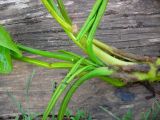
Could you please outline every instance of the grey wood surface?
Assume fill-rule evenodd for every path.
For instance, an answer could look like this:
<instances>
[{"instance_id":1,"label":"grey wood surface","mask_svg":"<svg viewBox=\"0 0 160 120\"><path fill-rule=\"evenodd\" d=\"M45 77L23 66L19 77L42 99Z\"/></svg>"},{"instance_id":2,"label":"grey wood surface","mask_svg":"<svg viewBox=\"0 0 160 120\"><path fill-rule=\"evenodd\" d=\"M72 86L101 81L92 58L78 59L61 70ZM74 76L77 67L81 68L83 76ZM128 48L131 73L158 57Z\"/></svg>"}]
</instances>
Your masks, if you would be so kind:
<instances>
[{"instance_id":1,"label":"grey wood surface","mask_svg":"<svg viewBox=\"0 0 160 120\"><path fill-rule=\"evenodd\" d=\"M101 24L97 32L96 38L116 47L133 53L144 55L159 56L160 48L160 0L111 0ZM63 49L72 50L78 53L81 53L79 49L71 42L60 27L48 13L39 0L0 0L0 24L2 24L9 30L15 41L31 47L54 51L58 49ZM16 113L17 109L12 104L12 103L6 94L6 90L14 94L18 100L22 101L24 108L28 107L24 97L25 96L24 91L27 77L35 70L36 72L31 86L30 95L30 105L28 106L31 111L42 112L46 106L52 90L51 81L55 81L59 82L65 75L67 71L53 70L49 70L26 64L18 61L14 61L14 71L9 75L0 75L0 115ZM125 91L135 94L134 100L127 101L122 101L120 97L115 94L117 89L98 80L99 79L94 79L88 82L79 89L72 99L70 106L73 110L80 108L84 109L91 113L94 118L98 120L112 120L112 117L103 111L99 106L103 106L106 107L113 112L119 115L123 115L128 108L133 108L136 116L135 120L138 120L141 111L145 111L150 106L154 99L146 100L144 97L150 93L142 86L135 86L131 88L125 88ZM88 14L94 1L95 0L64 0L65 4L73 21L80 27L84 21ZM38 57L33 55L30 57Z\"/></svg>"}]
</instances>

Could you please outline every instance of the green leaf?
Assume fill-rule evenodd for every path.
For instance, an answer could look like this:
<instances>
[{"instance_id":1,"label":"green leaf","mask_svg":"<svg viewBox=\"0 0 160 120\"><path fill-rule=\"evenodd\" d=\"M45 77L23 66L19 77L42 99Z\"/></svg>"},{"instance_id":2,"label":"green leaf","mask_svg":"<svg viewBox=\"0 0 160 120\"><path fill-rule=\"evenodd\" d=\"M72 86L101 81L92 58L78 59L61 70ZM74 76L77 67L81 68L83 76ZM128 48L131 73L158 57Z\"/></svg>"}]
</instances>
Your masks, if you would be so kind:
<instances>
[{"instance_id":1,"label":"green leaf","mask_svg":"<svg viewBox=\"0 0 160 120\"><path fill-rule=\"evenodd\" d=\"M1 46L10 50L11 52L12 50L12 54L17 56L20 57L22 56L21 52L19 50L16 45L13 41L13 40L10 35L5 28L0 25L0 46Z\"/></svg>"},{"instance_id":2,"label":"green leaf","mask_svg":"<svg viewBox=\"0 0 160 120\"><path fill-rule=\"evenodd\" d=\"M10 52L9 50L5 48L0 46L0 73L4 74L5 73L10 73L12 70L12 63L11 59Z\"/></svg>"},{"instance_id":3,"label":"green leaf","mask_svg":"<svg viewBox=\"0 0 160 120\"><path fill-rule=\"evenodd\" d=\"M21 53L16 46L16 45L12 40L12 39L9 34L5 29L5 28L0 25L0 73L4 74L5 73L10 73L12 70L12 65L11 54L18 57L21 57L22 55Z\"/></svg>"}]
</instances>

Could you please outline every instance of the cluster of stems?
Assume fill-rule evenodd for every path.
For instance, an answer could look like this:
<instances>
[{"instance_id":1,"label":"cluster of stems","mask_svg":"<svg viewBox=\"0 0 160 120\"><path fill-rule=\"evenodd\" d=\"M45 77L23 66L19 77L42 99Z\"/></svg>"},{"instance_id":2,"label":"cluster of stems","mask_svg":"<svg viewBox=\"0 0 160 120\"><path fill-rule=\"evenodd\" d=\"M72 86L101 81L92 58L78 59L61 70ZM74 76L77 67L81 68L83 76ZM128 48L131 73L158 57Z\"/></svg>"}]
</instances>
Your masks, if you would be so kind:
<instances>
[{"instance_id":1,"label":"cluster of stems","mask_svg":"<svg viewBox=\"0 0 160 120\"><path fill-rule=\"evenodd\" d=\"M0 73L10 73L12 70L12 58L32 64L43 67L51 69L69 69L69 71L65 78L61 81L59 85L52 95L47 107L45 111L44 110L43 120L47 119L50 113L55 106L61 94L65 92L67 87L70 87L65 95L60 107L58 114L58 120L63 120L64 115L69 102L72 96L78 88L80 86L86 81L92 78L97 77L106 82L114 86L119 87L125 86L126 84L135 82L139 81L143 82L144 81L154 82L160 80L159 67L160 63L160 59L157 57L140 56L125 52L110 46L94 38L98 25L99 25L103 15L105 13L108 0L96 0L91 12L83 25L79 31L76 26L69 17L62 0L56 0L56 2L52 0L42 0L42 2L46 8L49 12L61 26L70 39L86 54L88 55L88 57L84 57L75 53L62 50L56 52L52 52L34 49L20 44L15 44L7 31L0 25ZM23 51L49 58L54 58L62 61L60 62L50 63L36 59L30 58L22 54L22 50Z\"/></svg>"}]
</instances>

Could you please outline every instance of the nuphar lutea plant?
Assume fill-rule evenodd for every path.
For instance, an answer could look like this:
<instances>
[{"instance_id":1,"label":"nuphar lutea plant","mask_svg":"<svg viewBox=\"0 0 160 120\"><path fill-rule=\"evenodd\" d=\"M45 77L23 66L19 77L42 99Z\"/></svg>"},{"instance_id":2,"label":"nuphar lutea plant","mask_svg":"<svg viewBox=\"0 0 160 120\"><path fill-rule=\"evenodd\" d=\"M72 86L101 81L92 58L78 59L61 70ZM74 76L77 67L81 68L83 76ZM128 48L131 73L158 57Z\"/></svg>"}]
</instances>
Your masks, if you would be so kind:
<instances>
[{"instance_id":1,"label":"nuphar lutea plant","mask_svg":"<svg viewBox=\"0 0 160 120\"><path fill-rule=\"evenodd\" d=\"M63 50L52 52L39 50L25 46L20 44L14 43L10 35L4 27L0 26L0 73L3 74L10 73L12 70L12 59L16 59L22 61L39 66L51 69L69 69L69 72L59 85L52 95L52 96L45 111L44 110L43 120L46 120L48 116L54 107L58 99L68 86L69 88L65 95L60 107L58 115L58 120L62 120L68 104L72 96L79 87L86 81L92 78L96 77L103 81L116 87L123 87L129 83L142 82L148 81L149 82L154 82L159 81L160 75L158 71L160 63L160 58L145 56L140 56L125 52L110 46L94 38L97 28L106 9L107 3L108 5L108 0L96 0L96 1L88 17L80 30L77 30L76 25L73 24L66 10L62 0L57 0L56 3L52 0L42 0L42 2L46 8L53 17L61 26L70 39L86 54L88 55L88 57L84 57L75 53ZM50 63L36 59L30 58L22 54L22 50L23 51L33 54L39 55L44 57L53 58L63 61L64 62L60 62Z\"/></svg>"}]
</instances>

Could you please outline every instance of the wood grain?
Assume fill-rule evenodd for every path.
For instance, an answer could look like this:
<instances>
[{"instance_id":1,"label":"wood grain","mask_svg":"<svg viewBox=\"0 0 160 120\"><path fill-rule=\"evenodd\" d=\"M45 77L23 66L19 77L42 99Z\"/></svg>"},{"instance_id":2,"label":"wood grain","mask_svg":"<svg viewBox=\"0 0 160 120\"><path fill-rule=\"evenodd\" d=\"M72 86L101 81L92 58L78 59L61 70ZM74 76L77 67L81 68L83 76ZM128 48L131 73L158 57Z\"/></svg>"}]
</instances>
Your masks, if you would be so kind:
<instances>
[{"instance_id":1,"label":"wood grain","mask_svg":"<svg viewBox=\"0 0 160 120\"><path fill-rule=\"evenodd\" d=\"M96 38L116 47L133 53L144 55L159 56L160 46L160 0L111 0L109 5L97 32ZM51 17L43 6L40 0L0 0L0 24L2 24L9 30L16 42L18 42L31 47L54 51L58 49L65 49L72 50L78 53L81 53L79 49L70 41L61 28ZM27 77L32 73L33 69L36 70L36 74L33 79L30 92L30 105L29 107L31 111L43 112L43 111L47 104L52 89L51 82L54 80L58 82L64 77L66 71L54 70L48 70L23 63L18 61L14 61L14 71L9 75L0 75L0 115L16 113L17 109L14 107L6 94L7 90L15 95L17 99L21 101L25 108L27 107L24 97L25 96L24 91ZM109 120L112 118L99 107L100 106L104 106L121 116L129 108L133 108L138 119L140 111L144 111L152 102L152 100L148 101L143 98L149 93L141 86L137 86L130 88L125 88L135 94L136 96L133 101L126 102L119 100L121 99L114 94L117 89L98 80L99 79L95 79L82 86L74 96L71 102L70 107L74 110L78 108L84 108L94 115L92 116L98 120ZM80 28L89 13L94 0L64 0L65 4L72 19ZM31 57L37 57L36 55Z\"/></svg>"}]
</instances>

